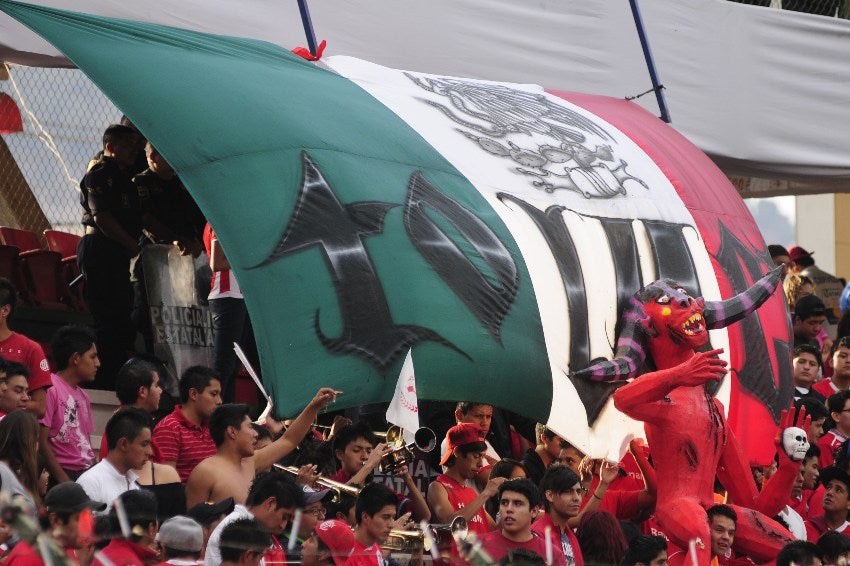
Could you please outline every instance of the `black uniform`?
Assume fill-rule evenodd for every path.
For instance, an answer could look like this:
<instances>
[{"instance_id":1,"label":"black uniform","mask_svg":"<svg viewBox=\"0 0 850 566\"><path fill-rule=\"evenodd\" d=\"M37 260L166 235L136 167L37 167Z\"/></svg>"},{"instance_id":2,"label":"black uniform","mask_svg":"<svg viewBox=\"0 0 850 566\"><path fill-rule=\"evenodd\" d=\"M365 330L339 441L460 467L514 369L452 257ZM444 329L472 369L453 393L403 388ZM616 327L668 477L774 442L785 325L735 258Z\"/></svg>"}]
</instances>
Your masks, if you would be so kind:
<instances>
[{"instance_id":1,"label":"black uniform","mask_svg":"<svg viewBox=\"0 0 850 566\"><path fill-rule=\"evenodd\" d=\"M133 182L136 186L143 211L149 213L153 216L171 232L174 239L182 241L195 240L202 243L204 225L206 220L195 202L189 194L185 187L176 175L169 179L164 179L151 170L147 169L133 178ZM159 234L155 234L158 243L172 243Z\"/></svg>"},{"instance_id":2,"label":"black uniform","mask_svg":"<svg viewBox=\"0 0 850 566\"><path fill-rule=\"evenodd\" d=\"M169 179L164 179L149 168L133 177L132 181L136 188L142 212L152 216L169 231L164 234L147 232L147 236L155 243L170 244L175 240L184 243L194 240L201 246L204 226L206 222L198 207L176 175ZM134 267L132 321L143 336L148 351L153 352L154 344L149 312L145 279L140 261Z\"/></svg>"},{"instance_id":3,"label":"black uniform","mask_svg":"<svg viewBox=\"0 0 850 566\"><path fill-rule=\"evenodd\" d=\"M120 168L113 158L102 156L92 162L80 185L81 191L80 201L83 209L82 223L87 230L78 247L78 263L85 278L84 298L95 322L98 340L97 344L101 363L97 379L97 384L106 385L114 383L115 374L125 360L135 338L135 330L130 320L132 293L129 277L130 255L125 247L102 232L95 222L95 217L102 212L109 212L129 235L136 240L140 239L142 226L139 198L128 171Z\"/></svg>"}]
</instances>

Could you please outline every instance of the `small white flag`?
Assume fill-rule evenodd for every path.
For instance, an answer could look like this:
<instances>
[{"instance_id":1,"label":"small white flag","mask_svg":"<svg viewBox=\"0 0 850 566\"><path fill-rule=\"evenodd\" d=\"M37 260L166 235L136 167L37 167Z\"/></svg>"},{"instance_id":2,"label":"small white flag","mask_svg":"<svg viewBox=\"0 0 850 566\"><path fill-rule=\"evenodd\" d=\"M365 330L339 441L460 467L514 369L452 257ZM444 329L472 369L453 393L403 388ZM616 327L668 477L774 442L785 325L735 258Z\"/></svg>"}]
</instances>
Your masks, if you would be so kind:
<instances>
[{"instance_id":1,"label":"small white flag","mask_svg":"<svg viewBox=\"0 0 850 566\"><path fill-rule=\"evenodd\" d=\"M412 350L409 350L401 370L394 394L387 411L386 416L387 421L402 428L404 432L405 443L409 445L414 441L414 435L419 426L418 400L417 396L413 363Z\"/></svg>"}]
</instances>

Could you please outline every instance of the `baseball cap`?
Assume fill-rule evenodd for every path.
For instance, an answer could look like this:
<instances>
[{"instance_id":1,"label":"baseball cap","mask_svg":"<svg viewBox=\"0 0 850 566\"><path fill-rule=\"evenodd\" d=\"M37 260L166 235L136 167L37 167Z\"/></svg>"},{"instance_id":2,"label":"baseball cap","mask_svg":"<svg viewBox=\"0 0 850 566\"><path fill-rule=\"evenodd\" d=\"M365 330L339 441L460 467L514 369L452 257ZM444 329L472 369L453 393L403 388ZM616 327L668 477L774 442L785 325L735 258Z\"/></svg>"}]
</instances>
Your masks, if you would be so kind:
<instances>
[{"instance_id":1,"label":"baseball cap","mask_svg":"<svg viewBox=\"0 0 850 566\"><path fill-rule=\"evenodd\" d=\"M322 543L329 548L332 554L332 558L336 566L344 566L354 549L355 543L355 539L352 529L344 522L339 520L331 519L319 523L315 528L315 533Z\"/></svg>"},{"instance_id":2,"label":"baseball cap","mask_svg":"<svg viewBox=\"0 0 850 566\"><path fill-rule=\"evenodd\" d=\"M330 494L332 495L330 489L315 490L311 487L304 485L303 489L305 501L304 502L305 505L309 505L317 502L322 501Z\"/></svg>"},{"instance_id":3,"label":"baseball cap","mask_svg":"<svg viewBox=\"0 0 850 566\"><path fill-rule=\"evenodd\" d=\"M75 513L87 508L97 511L102 511L106 509L107 504L91 500L86 493L82 486L74 482L69 481L58 484L49 490L45 496L44 501L45 506L49 512L66 512Z\"/></svg>"},{"instance_id":4,"label":"baseball cap","mask_svg":"<svg viewBox=\"0 0 850 566\"><path fill-rule=\"evenodd\" d=\"M204 526L209 526L218 519L225 515L231 514L235 506L234 499L231 497L214 504L205 502L201 503L195 505L186 512L186 516L194 520Z\"/></svg>"},{"instance_id":5,"label":"baseball cap","mask_svg":"<svg viewBox=\"0 0 850 566\"><path fill-rule=\"evenodd\" d=\"M439 465L445 465L448 460L452 455L454 449L463 446L474 444L480 444L480 451L486 450L486 444L484 441L484 432L479 426L473 423L460 423L449 429L446 435L446 451L441 460Z\"/></svg>"},{"instance_id":6,"label":"baseball cap","mask_svg":"<svg viewBox=\"0 0 850 566\"><path fill-rule=\"evenodd\" d=\"M800 319L804 319L815 316L822 316L826 315L826 307L821 299L814 295L806 295L797 300L794 310L795 317L799 317Z\"/></svg>"},{"instance_id":7,"label":"baseball cap","mask_svg":"<svg viewBox=\"0 0 850 566\"><path fill-rule=\"evenodd\" d=\"M186 516L177 515L165 521L160 527L156 539L162 546L177 550L191 552L200 552L203 545L203 528L198 522Z\"/></svg>"},{"instance_id":8,"label":"baseball cap","mask_svg":"<svg viewBox=\"0 0 850 566\"><path fill-rule=\"evenodd\" d=\"M803 258L809 257L813 255L814 251L807 251L799 246L793 246L788 249L788 255L791 261L795 262Z\"/></svg>"}]
</instances>

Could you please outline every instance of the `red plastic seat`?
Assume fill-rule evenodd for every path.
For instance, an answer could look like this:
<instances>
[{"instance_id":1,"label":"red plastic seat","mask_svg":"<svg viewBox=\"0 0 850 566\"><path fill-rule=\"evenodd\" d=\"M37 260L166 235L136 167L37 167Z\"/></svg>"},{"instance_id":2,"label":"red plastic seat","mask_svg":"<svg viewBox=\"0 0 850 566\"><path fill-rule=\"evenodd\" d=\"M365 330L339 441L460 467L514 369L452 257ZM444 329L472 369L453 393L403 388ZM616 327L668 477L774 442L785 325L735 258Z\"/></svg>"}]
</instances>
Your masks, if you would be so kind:
<instances>
[{"instance_id":1,"label":"red plastic seat","mask_svg":"<svg viewBox=\"0 0 850 566\"><path fill-rule=\"evenodd\" d=\"M43 248L37 234L31 231L7 227L0 227L0 243L7 245L14 246L18 248L21 255L34 250L42 250Z\"/></svg>"},{"instance_id":2,"label":"red plastic seat","mask_svg":"<svg viewBox=\"0 0 850 566\"><path fill-rule=\"evenodd\" d=\"M68 309L71 302L67 284L64 280L60 253L43 249L36 234L30 231L6 227L0 227L0 244L17 247L20 251L18 255L20 267L20 277L19 288L23 289L21 293L25 301L36 307L55 309Z\"/></svg>"},{"instance_id":3,"label":"red plastic seat","mask_svg":"<svg viewBox=\"0 0 850 566\"><path fill-rule=\"evenodd\" d=\"M81 239L78 235L62 231L48 229L43 232L49 250L57 252L61 255L63 263L71 261L76 262L77 247Z\"/></svg>"},{"instance_id":4,"label":"red plastic seat","mask_svg":"<svg viewBox=\"0 0 850 566\"><path fill-rule=\"evenodd\" d=\"M44 253L28 257L21 257L22 270L25 284L32 296L34 304L42 308L57 309L68 309L71 301L67 283L64 279L59 253L43 250Z\"/></svg>"},{"instance_id":5,"label":"red plastic seat","mask_svg":"<svg viewBox=\"0 0 850 566\"><path fill-rule=\"evenodd\" d=\"M19 259L18 260L19 251L17 247L0 244L0 276L12 281L17 286L20 282Z\"/></svg>"},{"instance_id":6,"label":"red plastic seat","mask_svg":"<svg viewBox=\"0 0 850 566\"><path fill-rule=\"evenodd\" d=\"M83 296L83 282L77 280L81 273L77 263L77 247L81 239L78 235L58 230L46 229L43 233L49 250L57 252L62 256L62 272L65 283L69 286L69 291L71 299L71 304L75 309L84 311L87 309ZM73 281L78 281L72 289L70 285Z\"/></svg>"}]
</instances>

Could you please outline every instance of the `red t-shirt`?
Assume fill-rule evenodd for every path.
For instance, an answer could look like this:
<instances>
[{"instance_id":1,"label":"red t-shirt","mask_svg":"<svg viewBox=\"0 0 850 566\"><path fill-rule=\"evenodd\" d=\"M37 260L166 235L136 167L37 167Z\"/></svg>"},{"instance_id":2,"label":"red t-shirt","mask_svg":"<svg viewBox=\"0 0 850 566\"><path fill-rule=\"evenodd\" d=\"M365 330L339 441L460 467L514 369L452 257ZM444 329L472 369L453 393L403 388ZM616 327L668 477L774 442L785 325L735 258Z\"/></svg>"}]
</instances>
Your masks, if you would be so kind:
<instances>
[{"instance_id":1,"label":"red t-shirt","mask_svg":"<svg viewBox=\"0 0 850 566\"><path fill-rule=\"evenodd\" d=\"M45 563L38 552L34 549L25 541L20 541L14 546L12 550L7 556L3 562L4 566L8 564L15 566L44 566ZM65 555L70 559L71 564L77 564L76 550L72 548L64 550Z\"/></svg>"},{"instance_id":2,"label":"red t-shirt","mask_svg":"<svg viewBox=\"0 0 850 566\"><path fill-rule=\"evenodd\" d=\"M847 438L837 429L834 428L825 434L817 441L817 445L821 452L819 459L819 468L822 469L833 464L834 460L834 453Z\"/></svg>"},{"instance_id":3,"label":"red t-shirt","mask_svg":"<svg viewBox=\"0 0 850 566\"><path fill-rule=\"evenodd\" d=\"M602 511L606 511L610 513L619 520L626 520L631 521L638 517L640 511L639 498L640 491L612 491L608 490L604 495L602 500L599 505L598 510Z\"/></svg>"},{"instance_id":4,"label":"red t-shirt","mask_svg":"<svg viewBox=\"0 0 850 566\"><path fill-rule=\"evenodd\" d=\"M377 543L367 547L359 541L355 540L355 544L352 553L346 562L346 566L384 566L385 563L381 548Z\"/></svg>"},{"instance_id":5,"label":"red t-shirt","mask_svg":"<svg viewBox=\"0 0 850 566\"><path fill-rule=\"evenodd\" d=\"M353 476L341 467L330 479L339 483L347 483Z\"/></svg>"},{"instance_id":6,"label":"red t-shirt","mask_svg":"<svg viewBox=\"0 0 850 566\"><path fill-rule=\"evenodd\" d=\"M440 474L434 481L438 482L446 489L449 501L455 511L458 511L473 501L478 495L475 490L458 482L445 474ZM476 514L468 523L468 527L469 531L477 533L486 533L490 531L487 512L486 514L483 504Z\"/></svg>"},{"instance_id":7,"label":"red t-shirt","mask_svg":"<svg viewBox=\"0 0 850 566\"><path fill-rule=\"evenodd\" d=\"M36 342L19 333L12 332L9 338L0 342L0 356L6 360L21 363L29 369L28 388L30 392L38 389L52 387L50 368L42 347Z\"/></svg>"},{"instance_id":8,"label":"red t-shirt","mask_svg":"<svg viewBox=\"0 0 850 566\"><path fill-rule=\"evenodd\" d=\"M109 561L102 560L97 557L93 561L92 566L103 566L106 564L128 566L144 566L149 562L156 558L157 554L149 548L144 547L138 544L122 539L112 539L110 543L100 552L100 556Z\"/></svg>"},{"instance_id":9,"label":"red t-shirt","mask_svg":"<svg viewBox=\"0 0 850 566\"><path fill-rule=\"evenodd\" d=\"M336 482L346 484L350 481L353 476L343 468L340 468L330 479ZM404 504L407 499L404 495L398 492L391 486L387 485L388 488L396 494L400 506Z\"/></svg>"},{"instance_id":10,"label":"red t-shirt","mask_svg":"<svg viewBox=\"0 0 850 566\"><path fill-rule=\"evenodd\" d=\"M808 519L810 515L818 516L823 514L822 501L824 489L821 484L814 490L803 490L800 499L791 499L788 504L790 508L797 512L804 520ZM815 505L811 505L814 501ZM819 495L819 497L814 496Z\"/></svg>"},{"instance_id":11,"label":"red t-shirt","mask_svg":"<svg viewBox=\"0 0 850 566\"><path fill-rule=\"evenodd\" d=\"M815 391L828 398L832 395L838 391L838 390L832 383L831 379L826 378L814 384L811 388L811 390Z\"/></svg>"},{"instance_id":12,"label":"red t-shirt","mask_svg":"<svg viewBox=\"0 0 850 566\"><path fill-rule=\"evenodd\" d=\"M180 405L177 405L172 413L163 418L156 426L153 435L153 442L158 448L161 459L160 463L170 461L176 462L176 468L181 480L185 484L193 469L205 458L215 455L217 450L207 425L198 425L190 421L184 416Z\"/></svg>"},{"instance_id":13,"label":"red t-shirt","mask_svg":"<svg viewBox=\"0 0 850 566\"><path fill-rule=\"evenodd\" d=\"M567 566L584 566L583 557L576 537L572 529L566 528L563 532L552 520L551 515L544 513L539 519L532 524L532 531L544 537L548 526L551 530L551 536L553 545L560 546L564 555Z\"/></svg>"},{"instance_id":14,"label":"red t-shirt","mask_svg":"<svg viewBox=\"0 0 850 566\"><path fill-rule=\"evenodd\" d=\"M805 492L804 493L808 493L808 515L804 518L816 517L824 514L823 504L823 500L825 493L825 486L821 483L814 490Z\"/></svg>"},{"instance_id":15,"label":"red t-shirt","mask_svg":"<svg viewBox=\"0 0 850 566\"><path fill-rule=\"evenodd\" d=\"M816 544L821 535L829 530L824 520L824 516L812 517L805 521L807 540ZM843 523L844 524L833 530L842 534L850 535L850 522L846 521Z\"/></svg>"},{"instance_id":16,"label":"red t-shirt","mask_svg":"<svg viewBox=\"0 0 850 566\"><path fill-rule=\"evenodd\" d=\"M283 547L277 538L272 534L272 544L264 554L263 557L264 564L269 565L282 564L286 564L286 553Z\"/></svg>"},{"instance_id":17,"label":"red t-shirt","mask_svg":"<svg viewBox=\"0 0 850 566\"><path fill-rule=\"evenodd\" d=\"M26 541L21 541L16 544L3 563L4 565L21 566L44 566L45 563L37 551L32 548Z\"/></svg>"},{"instance_id":18,"label":"red t-shirt","mask_svg":"<svg viewBox=\"0 0 850 566\"><path fill-rule=\"evenodd\" d=\"M546 543L544 537L532 531L532 536L530 540L523 542L518 542L510 540L503 535L501 529L499 529L481 535L477 538L481 541L482 547L494 562L497 562L507 555L509 551L519 548L531 550L546 560ZM566 566L566 561L560 544L552 544L552 558L551 566Z\"/></svg>"}]
</instances>

